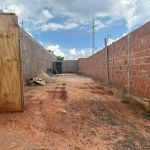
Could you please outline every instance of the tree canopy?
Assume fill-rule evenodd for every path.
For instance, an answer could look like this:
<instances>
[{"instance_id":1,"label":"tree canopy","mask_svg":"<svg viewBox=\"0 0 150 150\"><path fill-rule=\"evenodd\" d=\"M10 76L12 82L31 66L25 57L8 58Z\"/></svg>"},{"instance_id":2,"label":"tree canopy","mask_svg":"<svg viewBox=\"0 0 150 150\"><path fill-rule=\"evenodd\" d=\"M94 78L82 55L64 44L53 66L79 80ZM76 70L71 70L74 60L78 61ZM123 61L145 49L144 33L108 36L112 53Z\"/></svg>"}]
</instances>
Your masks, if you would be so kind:
<instances>
[{"instance_id":1,"label":"tree canopy","mask_svg":"<svg viewBox=\"0 0 150 150\"><path fill-rule=\"evenodd\" d=\"M57 56L57 60L63 60L65 58L61 56Z\"/></svg>"}]
</instances>

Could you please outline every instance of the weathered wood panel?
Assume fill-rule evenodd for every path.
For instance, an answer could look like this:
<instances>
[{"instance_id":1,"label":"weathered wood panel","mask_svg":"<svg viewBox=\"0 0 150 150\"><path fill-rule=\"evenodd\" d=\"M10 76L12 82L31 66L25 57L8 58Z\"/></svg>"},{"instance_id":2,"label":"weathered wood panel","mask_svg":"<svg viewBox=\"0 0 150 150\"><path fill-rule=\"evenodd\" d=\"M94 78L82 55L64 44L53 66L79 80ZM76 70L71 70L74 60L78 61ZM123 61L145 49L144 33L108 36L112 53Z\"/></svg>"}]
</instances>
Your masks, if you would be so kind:
<instances>
[{"instance_id":1,"label":"weathered wood panel","mask_svg":"<svg viewBox=\"0 0 150 150\"><path fill-rule=\"evenodd\" d=\"M19 35L18 22L18 18L16 15L12 14L0 14L0 111L21 111L23 107L23 92L22 82L21 63L20 56Z\"/></svg>"}]
</instances>

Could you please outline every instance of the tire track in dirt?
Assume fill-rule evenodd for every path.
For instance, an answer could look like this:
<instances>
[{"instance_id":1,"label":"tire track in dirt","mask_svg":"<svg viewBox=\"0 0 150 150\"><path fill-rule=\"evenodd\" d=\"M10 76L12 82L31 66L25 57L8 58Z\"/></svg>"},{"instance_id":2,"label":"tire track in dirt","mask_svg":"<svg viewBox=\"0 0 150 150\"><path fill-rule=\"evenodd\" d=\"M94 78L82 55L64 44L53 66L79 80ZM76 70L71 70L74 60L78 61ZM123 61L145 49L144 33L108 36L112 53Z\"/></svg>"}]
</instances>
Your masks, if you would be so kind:
<instances>
[{"instance_id":1,"label":"tire track in dirt","mask_svg":"<svg viewBox=\"0 0 150 150\"><path fill-rule=\"evenodd\" d=\"M29 93L27 94L26 101L28 108L24 113L20 114L20 117L14 113L8 116L5 114L0 121L1 133L1 137L3 144L1 141L1 147L6 147L9 149L8 145L15 139L19 139L22 143L16 148L21 149L28 149L28 145L32 143L33 145L33 149L43 149L47 150L51 149L60 150L97 150L101 149L112 150L122 150L126 149L131 150L149 150L150 146L149 123L144 120L140 114L142 112L140 107L134 103L125 105L120 102L120 97L116 97L116 93L107 88L97 84L88 78L77 76L66 76L62 75L55 84L51 84L32 90L36 93L35 97L28 97ZM10 142L5 142L4 138L6 135ZM12 130L6 128L8 123ZM17 121L8 121L12 118ZM20 132L21 136L17 136L15 135ZM10 131L9 133L3 132L7 130ZM9 137L10 133L14 136Z\"/></svg>"},{"instance_id":2,"label":"tire track in dirt","mask_svg":"<svg viewBox=\"0 0 150 150\"><path fill-rule=\"evenodd\" d=\"M57 84L57 86L53 89L55 90L46 91L50 96L52 100L61 99L63 101L67 101L68 95L66 89L66 87L64 87L68 84L64 83L61 83L63 84Z\"/></svg>"}]
</instances>

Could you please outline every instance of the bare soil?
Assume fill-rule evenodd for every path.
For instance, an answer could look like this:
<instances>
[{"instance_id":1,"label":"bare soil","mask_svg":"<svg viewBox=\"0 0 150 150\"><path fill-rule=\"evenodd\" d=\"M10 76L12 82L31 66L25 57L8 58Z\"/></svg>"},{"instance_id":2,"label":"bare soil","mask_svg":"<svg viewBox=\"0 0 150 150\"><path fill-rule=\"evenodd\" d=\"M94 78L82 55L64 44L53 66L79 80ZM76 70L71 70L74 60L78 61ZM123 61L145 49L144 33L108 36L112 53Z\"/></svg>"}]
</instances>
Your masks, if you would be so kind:
<instances>
[{"instance_id":1,"label":"bare soil","mask_svg":"<svg viewBox=\"0 0 150 150\"><path fill-rule=\"evenodd\" d=\"M22 112L16 112L0 113L0 150L150 150L150 120L144 119L143 114L145 111L141 104L137 103L134 99L129 98L129 103L125 104L120 101L126 98L122 96L121 92L115 89L104 86L97 82L96 82L89 78L75 74L66 74L52 77L55 82L51 82L44 86L33 85L25 87L25 110Z\"/></svg>"}]
</instances>

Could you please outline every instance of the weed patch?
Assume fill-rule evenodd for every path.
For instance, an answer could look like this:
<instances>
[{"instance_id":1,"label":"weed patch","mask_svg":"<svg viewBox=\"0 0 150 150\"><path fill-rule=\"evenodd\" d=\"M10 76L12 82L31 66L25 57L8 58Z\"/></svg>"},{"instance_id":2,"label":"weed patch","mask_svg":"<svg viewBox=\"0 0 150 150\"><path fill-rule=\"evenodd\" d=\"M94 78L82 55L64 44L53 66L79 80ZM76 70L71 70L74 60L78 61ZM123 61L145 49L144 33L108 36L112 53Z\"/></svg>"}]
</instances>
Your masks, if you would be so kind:
<instances>
[{"instance_id":1,"label":"weed patch","mask_svg":"<svg viewBox=\"0 0 150 150\"><path fill-rule=\"evenodd\" d=\"M123 103L126 104L130 103L129 102L129 100L128 99L124 99L120 101Z\"/></svg>"},{"instance_id":2,"label":"weed patch","mask_svg":"<svg viewBox=\"0 0 150 150\"><path fill-rule=\"evenodd\" d=\"M143 118L148 119L146 120L150 120L150 113L143 113Z\"/></svg>"}]
</instances>

